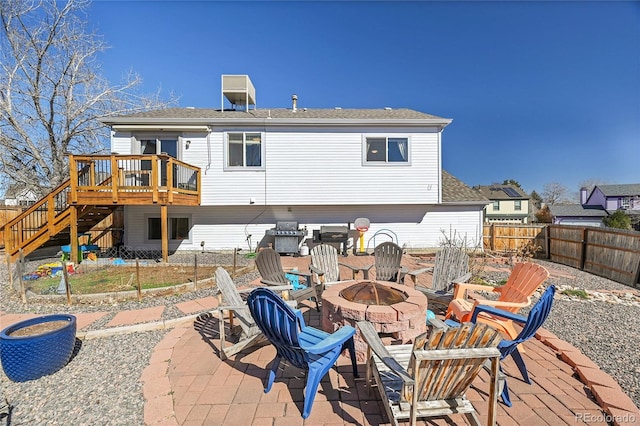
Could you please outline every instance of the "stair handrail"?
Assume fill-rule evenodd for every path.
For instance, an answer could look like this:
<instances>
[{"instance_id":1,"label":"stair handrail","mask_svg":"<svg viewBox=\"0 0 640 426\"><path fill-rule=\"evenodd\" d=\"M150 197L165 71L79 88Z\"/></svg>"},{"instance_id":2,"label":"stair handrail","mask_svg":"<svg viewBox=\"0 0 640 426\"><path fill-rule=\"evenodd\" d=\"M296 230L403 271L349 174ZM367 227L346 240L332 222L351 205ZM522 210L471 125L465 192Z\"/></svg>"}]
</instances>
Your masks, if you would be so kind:
<instances>
[{"instance_id":1,"label":"stair handrail","mask_svg":"<svg viewBox=\"0 0 640 426\"><path fill-rule=\"evenodd\" d=\"M6 227L9 227L20 221L22 215L26 216L36 210L44 204L49 198L53 199L56 195L64 190L66 186L70 186L70 179L66 179L52 191L43 197L27 209L22 212L17 216L12 219L0 227L0 231L1 230ZM67 202L67 208L69 205Z\"/></svg>"},{"instance_id":2,"label":"stair handrail","mask_svg":"<svg viewBox=\"0 0 640 426\"><path fill-rule=\"evenodd\" d=\"M30 215L34 213L46 203L50 203L47 208L47 220L39 226L39 230L47 226L52 226L51 219L55 217L55 197L71 186L70 179L67 179L60 184L45 196L43 197L27 209L9 221L0 228L0 232L4 231L5 235L5 249L8 254L12 255L15 244L12 231L14 227ZM18 232L18 245L28 242L29 239L22 241L21 236ZM61 212L65 211L69 206L68 200L61 210Z\"/></svg>"}]
</instances>

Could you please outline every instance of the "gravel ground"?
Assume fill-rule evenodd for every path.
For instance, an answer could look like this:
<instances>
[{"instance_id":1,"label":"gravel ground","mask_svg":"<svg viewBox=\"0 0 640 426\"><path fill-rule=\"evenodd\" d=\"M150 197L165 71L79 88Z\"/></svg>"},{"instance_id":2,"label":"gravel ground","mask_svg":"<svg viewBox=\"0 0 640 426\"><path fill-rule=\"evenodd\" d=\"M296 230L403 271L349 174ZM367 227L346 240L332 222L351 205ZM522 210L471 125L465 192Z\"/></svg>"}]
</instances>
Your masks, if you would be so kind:
<instances>
[{"instance_id":1,"label":"gravel ground","mask_svg":"<svg viewBox=\"0 0 640 426\"><path fill-rule=\"evenodd\" d=\"M155 331L83 341L80 349L69 365L52 375L24 383L13 383L0 372L0 389L13 407L10 418L10 425L134 425L143 423L143 397L140 377L149 360L152 350L167 331ZM640 368L637 361L640 356L640 347L637 343L640 332L640 305L576 299L558 294L551 314L544 326L559 337L579 348L591 359L615 379L636 404L640 406ZM167 306L162 319L176 318L182 315L173 305L180 302L214 294L213 288L202 289L192 293L117 303L72 305L43 303L23 305L18 297L9 289L5 263L0 270L2 288L0 295L0 310L15 313L25 312L42 314L63 312L72 313L95 311L108 311L114 313L127 309L138 309L163 304ZM561 265L547 262L539 262L554 269L575 275L575 279L551 277L549 281L559 286L571 286L589 291L604 290L630 290L626 286ZM206 253L199 255L199 263L231 265L231 254ZM188 263L193 261L193 254L171 256L172 263ZM507 277L507 273L491 272L484 277L497 282ZM247 283L259 276L255 271L235 280L240 284ZM114 315L109 315L92 325L91 329L100 329ZM253 261L238 257L240 266L249 265ZM45 263L50 260L40 260L33 265Z\"/></svg>"},{"instance_id":2,"label":"gravel ground","mask_svg":"<svg viewBox=\"0 0 640 426\"><path fill-rule=\"evenodd\" d=\"M618 382L623 390L634 402L636 406L640 406L640 366L638 362L640 355L640 347L638 343L640 336L640 303L622 301L618 303L595 300L586 300L562 295L557 292L551 312L543 327L578 348L588 357ZM589 291L607 290L612 291L631 291L628 286L566 266L550 262L538 261L544 266L576 276L574 279L559 277L550 277L547 282L560 286L568 286ZM492 273L488 278L498 281L507 277L506 273Z\"/></svg>"}]
</instances>

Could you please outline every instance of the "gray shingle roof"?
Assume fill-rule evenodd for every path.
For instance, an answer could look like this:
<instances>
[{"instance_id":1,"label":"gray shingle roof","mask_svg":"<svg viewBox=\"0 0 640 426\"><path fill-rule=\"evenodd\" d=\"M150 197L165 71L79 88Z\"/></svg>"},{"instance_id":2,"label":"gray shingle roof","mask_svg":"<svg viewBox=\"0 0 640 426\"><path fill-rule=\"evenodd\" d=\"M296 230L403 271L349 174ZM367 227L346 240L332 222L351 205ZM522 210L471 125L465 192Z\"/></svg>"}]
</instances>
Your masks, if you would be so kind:
<instances>
[{"instance_id":1,"label":"gray shingle roof","mask_svg":"<svg viewBox=\"0 0 640 426\"><path fill-rule=\"evenodd\" d=\"M471 188L444 170L442 170L442 201L451 203L460 202L476 202L484 204L491 202L487 198L477 191Z\"/></svg>"},{"instance_id":2,"label":"gray shingle roof","mask_svg":"<svg viewBox=\"0 0 640 426\"><path fill-rule=\"evenodd\" d=\"M604 195L609 197L614 196L636 196L640 195L640 184L619 184L615 185L597 185Z\"/></svg>"},{"instance_id":3,"label":"gray shingle roof","mask_svg":"<svg viewBox=\"0 0 640 426\"><path fill-rule=\"evenodd\" d=\"M142 121L155 120L176 120L187 121L192 120L200 122L210 120L243 120L250 119L263 120L268 119L317 120L430 120L441 121L447 124L452 120L405 108L395 109L390 108L380 109L315 109L309 108L293 110L280 108L274 109L263 108L246 111L239 111L199 108L168 108L163 109L113 117L106 117L101 120L107 123L116 123L125 122L130 123L138 119Z\"/></svg>"},{"instance_id":4,"label":"gray shingle roof","mask_svg":"<svg viewBox=\"0 0 640 426\"><path fill-rule=\"evenodd\" d=\"M609 214L600 206L589 206L589 208L586 208L579 204L571 204L567 205L549 205L549 209L552 216L557 217L605 217Z\"/></svg>"},{"instance_id":5,"label":"gray shingle roof","mask_svg":"<svg viewBox=\"0 0 640 426\"><path fill-rule=\"evenodd\" d=\"M484 186L478 186L477 190L486 197L491 200L507 200L530 199L529 195L519 188L513 185L488 185ZM504 190L506 188L511 188L519 194L519 197L513 197L508 195Z\"/></svg>"}]
</instances>

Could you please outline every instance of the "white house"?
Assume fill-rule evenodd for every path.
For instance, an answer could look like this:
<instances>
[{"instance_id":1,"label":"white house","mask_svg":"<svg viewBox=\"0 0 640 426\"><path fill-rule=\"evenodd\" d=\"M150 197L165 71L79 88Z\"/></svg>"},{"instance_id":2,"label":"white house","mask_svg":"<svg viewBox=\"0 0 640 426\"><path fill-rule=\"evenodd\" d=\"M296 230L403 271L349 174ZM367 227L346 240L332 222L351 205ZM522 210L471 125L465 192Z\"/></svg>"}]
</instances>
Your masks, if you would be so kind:
<instances>
[{"instance_id":1,"label":"white house","mask_svg":"<svg viewBox=\"0 0 640 426\"><path fill-rule=\"evenodd\" d=\"M266 242L265 233L279 221L294 221L312 237L312 231L325 225L352 226L356 218L363 217L370 219L371 227L364 237L370 247L391 237L410 248L436 248L446 236L465 240L468 246L482 246L482 211L488 200L441 169L442 131L453 120L407 109L315 109L298 107L295 95L290 109L255 108L255 90L247 76L222 76L222 96L232 107L216 109L175 108L104 119L112 129L111 150L119 154L151 154L163 152L201 169L201 205L196 207L169 206L169 250L200 250L202 243L207 250L240 248L249 249ZM129 247L158 248L160 210L154 206L125 206L124 244Z\"/></svg>"}]
</instances>

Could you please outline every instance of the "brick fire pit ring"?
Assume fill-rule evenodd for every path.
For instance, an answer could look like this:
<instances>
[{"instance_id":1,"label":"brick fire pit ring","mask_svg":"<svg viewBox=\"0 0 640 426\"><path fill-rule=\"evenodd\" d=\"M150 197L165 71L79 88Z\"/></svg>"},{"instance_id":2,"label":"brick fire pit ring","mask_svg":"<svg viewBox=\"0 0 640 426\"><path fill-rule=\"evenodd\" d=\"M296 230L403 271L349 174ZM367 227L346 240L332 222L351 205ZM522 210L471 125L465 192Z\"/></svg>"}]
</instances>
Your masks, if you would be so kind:
<instances>
[{"instance_id":1,"label":"brick fire pit ring","mask_svg":"<svg viewBox=\"0 0 640 426\"><path fill-rule=\"evenodd\" d=\"M376 286L394 289L402 293L406 296L405 300L387 306L354 302L348 300L341 296L342 291L354 285L373 282L370 280L353 280L335 284L325 289L322 295L322 326L323 330L331 333L344 325L350 325L356 328L357 332L354 338L357 360L361 362L365 361L367 345L360 336L360 332L356 326L357 321L366 320L372 323L377 332L384 337L391 337L396 343L411 343L416 336L427 331L426 314L428 301L424 294L410 287L389 282L381 281L375 281Z\"/></svg>"}]
</instances>

